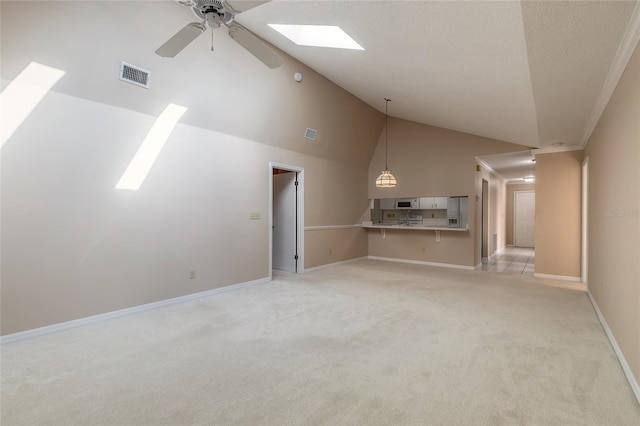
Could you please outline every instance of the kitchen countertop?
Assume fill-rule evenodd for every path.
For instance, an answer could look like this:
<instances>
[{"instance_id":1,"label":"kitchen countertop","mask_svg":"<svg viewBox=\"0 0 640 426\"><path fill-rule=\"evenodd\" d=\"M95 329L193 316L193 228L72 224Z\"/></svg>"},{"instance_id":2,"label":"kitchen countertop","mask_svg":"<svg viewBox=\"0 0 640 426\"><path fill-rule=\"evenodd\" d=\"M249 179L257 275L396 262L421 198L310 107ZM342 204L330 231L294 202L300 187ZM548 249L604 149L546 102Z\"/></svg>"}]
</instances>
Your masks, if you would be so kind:
<instances>
[{"instance_id":1,"label":"kitchen countertop","mask_svg":"<svg viewBox=\"0 0 640 426\"><path fill-rule=\"evenodd\" d=\"M374 229L396 229L407 230L426 231L430 230L441 231L449 231L466 232L469 230L468 227L462 228L436 227L420 225L381 225L373 224L371 225L363 225L363 228Z\"/></svg>"}]
</instances>

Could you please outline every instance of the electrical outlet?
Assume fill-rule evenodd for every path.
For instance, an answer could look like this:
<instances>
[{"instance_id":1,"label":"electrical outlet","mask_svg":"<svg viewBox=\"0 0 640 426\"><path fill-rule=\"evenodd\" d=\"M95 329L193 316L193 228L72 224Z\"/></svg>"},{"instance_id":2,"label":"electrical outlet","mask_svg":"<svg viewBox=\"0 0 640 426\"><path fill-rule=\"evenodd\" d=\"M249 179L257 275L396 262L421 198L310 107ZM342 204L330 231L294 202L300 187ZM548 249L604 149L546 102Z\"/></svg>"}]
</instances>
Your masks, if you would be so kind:
<instances>
[{"instance_id":1,"label":"electrical outlet","mask_svg":"<svg viewBox=\"0 0 640 426\"><path fill-rule=\"evenodd\" d=\"M191 270L190 272L189 270L189 279L195 279L196 277L196 272L195 270Z\"/></svg>"},{"instance_id":2,"label":"electrical outlet","mask_svg":"<svg viewBox=\"0 0 640 426\"><path fill-rule=\"evenodd\" d=\"M333 249L329 248L329 255L332 255L332 250Z\"/></svg>"},{"instance_id":3,"label":"electrical outlet","mask_svg":"<svg viewBox=\"0 0 640 426\"><path fill-rule=\"evenodd\" d=\"M423 253L426 252L426 247L424 246L422 246L422 251Z\"/></svg>"},{"instance_id":4,"label":"electrical outlet","mask_svg":"<svg viewBox=\"0 0 640 426\"><path fill-rule=\"evenodd\" d=\"M257 220L261 219L261 215L260 212L251 212L250 216L250 220Z\"/></svg>"}]
</instances>

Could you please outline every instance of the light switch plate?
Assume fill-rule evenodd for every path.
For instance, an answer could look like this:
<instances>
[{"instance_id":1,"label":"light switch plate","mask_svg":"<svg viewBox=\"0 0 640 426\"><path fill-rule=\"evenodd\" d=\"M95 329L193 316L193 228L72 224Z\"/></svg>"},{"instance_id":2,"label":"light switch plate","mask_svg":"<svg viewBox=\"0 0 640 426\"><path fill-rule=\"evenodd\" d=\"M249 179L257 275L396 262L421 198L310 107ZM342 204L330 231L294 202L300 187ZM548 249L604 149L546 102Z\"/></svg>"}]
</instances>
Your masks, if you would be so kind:
<instances>
[{"instance_id":1,"label":"light switch plate","mask_svg":"<svg viewBox=\"0 0 640 426\"><path fill-rule=\"evenodd\" d=\"M261 215L260 212L251 212L250 216L250 220L257 220L261 219Z\"/></svg>"}]
</instances>

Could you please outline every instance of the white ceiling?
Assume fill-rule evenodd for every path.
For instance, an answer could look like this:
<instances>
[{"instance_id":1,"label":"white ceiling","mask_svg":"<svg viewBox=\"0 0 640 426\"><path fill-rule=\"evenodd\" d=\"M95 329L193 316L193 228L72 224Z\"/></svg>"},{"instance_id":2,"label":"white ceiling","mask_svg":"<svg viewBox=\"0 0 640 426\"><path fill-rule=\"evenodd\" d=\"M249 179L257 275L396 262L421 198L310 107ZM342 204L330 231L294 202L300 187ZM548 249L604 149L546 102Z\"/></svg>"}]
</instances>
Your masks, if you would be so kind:
<instances>
[{"instance_id":1,"label":"white ceiling","mask_svg":"<svg viewBox=\"0 0 640 426\"><path fill-rule=\"evenodd\" d=\"M297 59L380 111L384 111L384 97L390 97L389 115L417 122L501 140L534 148L547 148L560 143L567 147L583 145L595 125L628 58L620 65L620 49L632 39L630 50L636 45L640 12L636 1L354 1L275 0L238 15L238 22L293 57ZM298 46L269 27L269 23L338 25L364 47L365 51L356 51Z\"/></svg>"},{"instance_id":2,"label":"white ceiling","mask_svg":"<svg viewBox=\"0 0 640 426\"><path fill-rule=\"evenodd\" d=\"M535 176L535 157L530 149L525 151L514 152L477 157L478 162L488 168L492 171L498 174L509 183L524 183L524 177Z\"/></svg>"}]
</instances>

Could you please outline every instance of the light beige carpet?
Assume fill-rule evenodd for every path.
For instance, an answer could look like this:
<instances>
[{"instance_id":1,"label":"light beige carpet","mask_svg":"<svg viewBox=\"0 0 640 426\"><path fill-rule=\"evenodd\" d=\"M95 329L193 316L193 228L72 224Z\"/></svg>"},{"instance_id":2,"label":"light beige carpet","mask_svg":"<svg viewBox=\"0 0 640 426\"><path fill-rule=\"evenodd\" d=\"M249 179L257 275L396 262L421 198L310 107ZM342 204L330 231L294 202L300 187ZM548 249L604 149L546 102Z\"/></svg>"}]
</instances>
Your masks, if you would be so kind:
<instances>
[{"instance_id":1,"label":"light beige carpet","mask_svg":"<svg viewBox=\"0 0 640 426\"><path fill-rule=\"evenodd\" d=\"M300 275L277 273L273 282L2 346L1 383L1 425L140 425L144 424L327 425L561 425L640 425L640 410L585 292L556 285L553 281L519 276L370 261L359 261Z\"/></svg>"}]
</instances>

